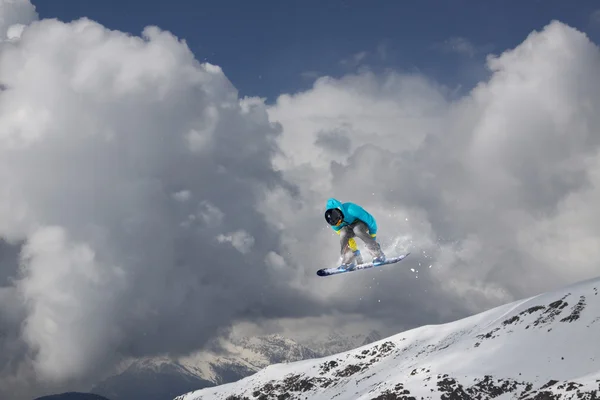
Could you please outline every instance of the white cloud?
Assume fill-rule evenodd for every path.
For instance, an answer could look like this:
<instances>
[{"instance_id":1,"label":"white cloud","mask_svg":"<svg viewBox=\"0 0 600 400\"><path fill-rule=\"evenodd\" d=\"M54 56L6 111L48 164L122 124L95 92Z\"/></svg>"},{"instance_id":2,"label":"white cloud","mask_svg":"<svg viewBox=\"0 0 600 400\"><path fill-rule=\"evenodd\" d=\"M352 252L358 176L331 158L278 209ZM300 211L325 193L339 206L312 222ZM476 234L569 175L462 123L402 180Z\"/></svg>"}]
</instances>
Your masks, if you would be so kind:
<instances>
[{"instance_id":1,"label":"white cloud","mask_svg":"<svg viewBox=\"0 0 600 400\"><path fill-rule=\"evenodd\" d=\"M279 254L275 252L269 252L266 257L266 264L276 269L284 268L286 266L285 259Z\"/></svg>"},{"instance_id":2,"label":"white cloud","mask_svg":"<svg viewBox=\"0 0 600 400\"><path fill-rule=\"evenodd\" d=\"M182 190L173 194L173 197L178 201L182 202L186 202L190 200L191 196L191 192L188 190Z\"/></svg>"},{"instance_id":3,"label":"white cloud","mask_svg":"<svg viewBox=\"0 0 600 400\"><path fill-rule=\"evenodd\" d=\"M103 352L114 346L119 338L112 330L116 327L105 324L116 305L116 298L106 294L122 291L126 277L118 267L99 263L93 250L86 244L71 241L61 227L47 227L32 233L23 251L23 277L18 280L16 286L24 303L28 305L28 316L25 321L23 333L26 340L37 354L36 370L42 378L59 381L79 374L103 359ZM81 300L86 302L85 307L80 304Z\"/></svg>"},{"instance_id":4,"label":"white cloud","mask_svg":"<svg viewBox=\"0 0 600 400\"><path fill-rule=\"evenodd\" d=\"M437 46L444 52L449 52L461 54L471 57L475 55L476 51L476 47L466 38L462 37L451 37Z\"/></svg>"},{"instance_id":5,"label":"white cloud","mask_svg":"<svg viewBox=\"0 0 600 400\"><path fill-rule=\"evenodd\" d=\"M221 234L217 236L218 243L229 243L242 254L248 253L251 249L255 241L254 237L253 237L246 232L242 230L236 231L225 235Z\"/></svg>"},{"instance_id":6,"label":"white cloud","mask_svg":"<svg viewBox=\"0 0 600 400\"><path fill-rule=\"evenodd\" d=\"M82 386L123 358L167 353L184 354L202 345L203 341L259 305L264 317L280 313L281 306L293 314L310 312L313 299L300 297L297 290L282 283L264 290L267 253L278 250L278 238L255 208L266 190L285 184L272 168L271 159L276 150L274 138L281 132L268 121L265 106L259 101L238 99L236 91L219 67L198 63L183 41L157 28L144 29L142 38L107 29L88 19L66 23L47 19L27 26L22 36L0 45L0 81L6 89L0 92L0 238L9 241L16 251L23 245L22 264L2 259L0 267L2 302L0 321L6 322L0 335L0 397L25 390L24 398L31 398L39 382L47 382L54 389ZM215 245L214 236L232 226L239 231L230 237L233 248ZM278 298L279 303L264 309L263 296ZM188 141L190 131L199 133L203 139Z\"/></svg>"},{"instance_id":7,"label":"white cloud","mask_svg":"<svg viewBox=\"0 0 600 400\"><path fill-rule=\"evenodd\" d=\"M219 208L209 202L205 200L199 203L199 210L198 214L201 220L206 224L210 226L220 226L225 216L225 215Z\"/></svg>"},{"instance_id":8,"label":"white cloud","mask_svg":"<svg viewBox=\"0 0 600 400\"><path fill-rule=\"evenodd\" d=\"M20 36L23 26L27 25L36 20L38 17L36 10L29 0L0 0L0 41L7 39L13 39L18 35Z\"/></svg>"},{"instance_id":9,"label":"white cloud","mask_svg":"<svg viewBox=\"0 0 600 400\"><path fill-rule=\"evenodd\" d=\"M26 25L22 24L15 24L11 26L10 26L7 31L7 39L10 41L14 41L19 39L24 31L26 27Z\"/></svg>"}]
</instances>

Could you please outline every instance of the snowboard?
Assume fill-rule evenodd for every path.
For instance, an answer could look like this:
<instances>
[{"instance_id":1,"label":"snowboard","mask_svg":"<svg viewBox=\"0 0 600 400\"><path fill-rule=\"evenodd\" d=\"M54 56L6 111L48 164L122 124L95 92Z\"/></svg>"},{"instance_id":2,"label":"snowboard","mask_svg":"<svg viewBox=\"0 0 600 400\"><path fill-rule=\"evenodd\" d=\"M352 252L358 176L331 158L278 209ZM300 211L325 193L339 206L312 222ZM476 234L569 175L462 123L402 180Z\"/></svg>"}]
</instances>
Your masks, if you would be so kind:
<instances>
[{"instance_id":1,"label":"snowboard","mask_svg":"<svg viewBox=\"0 0 600 400\"><path fill-rule=\"evenodd\" d=\"M367 263L359 264L353 269L349 270L342 267L341 266L333 268L326 268L318 270L317 273L318 276L328 276L351 272L355 272L359 271L396 263L402 260L410 254L410 252L399 256L389 257L383 262L374 264L372 261Z\"/></svg>"}]
</instances>

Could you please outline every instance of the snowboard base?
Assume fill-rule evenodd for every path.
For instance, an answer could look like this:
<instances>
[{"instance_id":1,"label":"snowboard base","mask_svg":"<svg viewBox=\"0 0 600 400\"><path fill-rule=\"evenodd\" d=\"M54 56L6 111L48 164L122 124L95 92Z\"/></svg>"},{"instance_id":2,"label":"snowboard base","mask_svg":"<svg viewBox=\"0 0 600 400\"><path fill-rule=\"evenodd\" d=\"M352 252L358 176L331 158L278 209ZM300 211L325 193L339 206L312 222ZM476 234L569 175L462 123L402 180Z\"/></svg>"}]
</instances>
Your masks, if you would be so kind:
<instances>
[{"instance_id":1,"label":"snowboard base","mask_svg":"<svg viewBox=\"0 0 600 400\"><path fill-rule=\"evenodd\" d=\"M373 262L370 262L357 265L354 269L346 269L342 267L328 268L320 269L316 272L318 276L328 276L351 272L355 272L363 270L382 266L396 263L402 260L410 254L410 252L399 256L389 257L383 262L374 264Z\"/></svg>"}]
</instances>

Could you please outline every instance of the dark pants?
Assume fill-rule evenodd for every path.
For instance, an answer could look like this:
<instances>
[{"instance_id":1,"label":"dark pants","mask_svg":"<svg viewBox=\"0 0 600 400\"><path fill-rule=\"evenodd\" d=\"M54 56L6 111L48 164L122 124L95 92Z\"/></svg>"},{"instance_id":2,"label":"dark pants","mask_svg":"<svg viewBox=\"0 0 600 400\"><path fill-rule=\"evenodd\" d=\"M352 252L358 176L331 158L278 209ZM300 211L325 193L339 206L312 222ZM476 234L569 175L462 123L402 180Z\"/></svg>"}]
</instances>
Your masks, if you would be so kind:
<instances>
[{"instance_id":1,"label":"dark pants","mask_svg":"<svg viewBox=\"0 0 600 400\"><path fill-rule=\"evenodd\" d=\"M372 257L383 256L380 246L370 234L367 225L361 221L358 221L350 225L344 227L339 231L340 237L342 263L349 263L353 261L354 256L352 247L356 247L354 243L351 244L351 239L358 237L364 242Z\"/></svg>"}]
</instances>

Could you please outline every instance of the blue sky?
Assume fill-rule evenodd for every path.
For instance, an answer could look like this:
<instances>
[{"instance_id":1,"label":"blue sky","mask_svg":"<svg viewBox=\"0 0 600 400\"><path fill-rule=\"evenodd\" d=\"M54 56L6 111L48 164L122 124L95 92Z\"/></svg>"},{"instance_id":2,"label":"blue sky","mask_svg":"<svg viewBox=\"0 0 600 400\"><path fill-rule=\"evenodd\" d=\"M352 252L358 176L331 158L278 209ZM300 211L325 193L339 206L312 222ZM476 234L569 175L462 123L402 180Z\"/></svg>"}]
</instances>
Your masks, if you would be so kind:
<instances>
[{"instance_id":1,"label":"blue sky","mask_svg":"<svg viewBox=\"0 0 600 400\"><path fill-rule=\"evenodd\" d=\"M292 1L172 0L168 2L149 0L33 0L41 18L56 18L67 21L86 16L108 27L138 35L146 25L157 25L185 39L198 58L220 65L242 95L259 95L273 101L278 94L293 92L309 87L316 76L325 74L339 76L357 69L357 61L375 70L389 68L422 72L453 89L459 87L464 91L486 76L484 65L486 53L498 53L519 43L533 30L540 29L553 19L558 19L585 32L597 43L600 35L600 18L595 24L591 14L600 7L599 1L531 0L476 1L459 0L381 1L366 2L337 0L319 1ZM456 51L448 51L453 43Z\"/></svg>"}]
</instances>

